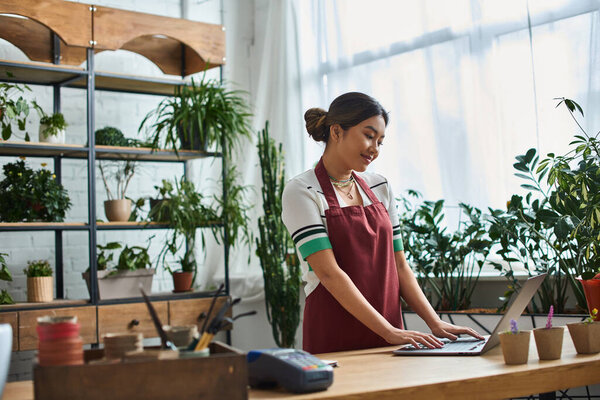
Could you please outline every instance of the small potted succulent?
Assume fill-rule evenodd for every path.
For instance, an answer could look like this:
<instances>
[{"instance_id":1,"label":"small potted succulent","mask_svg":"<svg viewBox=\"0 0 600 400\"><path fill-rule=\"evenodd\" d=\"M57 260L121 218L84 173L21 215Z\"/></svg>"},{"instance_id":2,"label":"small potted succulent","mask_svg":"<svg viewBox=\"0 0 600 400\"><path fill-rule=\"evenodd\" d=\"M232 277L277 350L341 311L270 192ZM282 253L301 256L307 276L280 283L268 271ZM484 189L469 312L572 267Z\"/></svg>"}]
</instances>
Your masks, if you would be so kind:
<instances>
[{"instance_id":1,"label":"small potted succulent","mask_svg":"<svg viewBox=\"0 0 600 400\"><path fill-rule=\"evenodd\" d=\"M65 143L66 130L65 130L68 125L65 120L63 113L54 113L50 115L45 114L40 118L39 135L39 141L44 143L61 144Z\"/></svg>"},{"instance_id":2,"label":"small potted succulent","mask_svg":"<svg viewBox=\"0 0 600 400\"><path fill-rule=\"evenodd\" d=\"M0 253L0 280L7 281L12 281L12 276L8 268L6 261L4 257L9 255L5 253ZM14 300L7 290L2 289L0 293L0 304L14 304Z\"/></svg>"},{"instance_id":3,"label":"small potted succulent","mask_svg":"<svg viewBox=\"0 0 600 400\"><path fill-rule=\"evenodd\" d=\"M53 282L53 272L48 261L46 260L28 261L28 267L23 270L27 277L27 298L28 302L50 302L54 299Z\"/></svg>"},{"instance_id":4,"label":"small potted succulent","mask_svg":"<svg viewBox=\"0 0 600 400\"><path fill-rule=\"evenodd\" d=\"M561 357L564 332L564 327L554 327L552 324L552 320L554 308L551 304L546 325L547 326L541 328L537 328L533 330L536 346L540 360L553 360L558 359Z\"/></svg>"},{"instance_id":5,"label":"small potted succulent","mask_svg":"<svg viewBox=\"0 0 600 400\"><path fill-rule=\"evenodd\" d=\"M97 264L97 276L99 299L103 300L119 298L136 297L140 297L140 283L146 292L150 292L152 287L152 282L155 272L155 268L147 268L151 266L150 257L148 253L148 247L134 246L130 247L128 246L123 247L119 242L110 242L105 245L98 245ZM90 289L90 277L88 268L82 275L89 289ZM122 248L115 266L109 265L113 260L114 256L114 251Z\"/></svg>"},{"instance_id":6,"label":"small potted succulent","mask_svg":"<svg viewBox=\"0 0 600 400\"><path fill-rule=\"evenodd\" d=\"M530 331L522 331L518 329L517 322L511 318L510 323L510 330L503 332L499 334L503 355L506 364L512 365L523 364L527 363L529 351Z\"/></svg>"},{"instance_id":7,"label":"small potted succulent","mask_svg":"<svg viewBox=\"0 0 600 400\"><path fill-rule=\"evenodd\" d=\"M598 309L594 308L586 319L580 322L567 324L569 332L578 354L594 354L600 352L600 322L596 321L598 314Z\"/></svg>"}]
</instances>

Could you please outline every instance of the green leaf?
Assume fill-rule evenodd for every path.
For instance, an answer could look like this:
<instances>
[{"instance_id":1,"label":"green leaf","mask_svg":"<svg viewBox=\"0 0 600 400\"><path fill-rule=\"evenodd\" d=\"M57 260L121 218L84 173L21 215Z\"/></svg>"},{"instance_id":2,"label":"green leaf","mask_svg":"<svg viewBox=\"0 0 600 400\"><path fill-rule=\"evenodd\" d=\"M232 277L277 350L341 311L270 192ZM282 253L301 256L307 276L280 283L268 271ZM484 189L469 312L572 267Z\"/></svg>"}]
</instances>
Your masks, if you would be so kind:
<instances>
[{"instance_id":1,"label":"green leaf","mask_svg":"<svg viewBox=\"0 0 600 400\"><path fill-rule=\"evenodd\" d=\"M529 170L525 163L516 163L512 165L514 166L513 167L518 170L524 172L529 172Z\"/></svg>"}]
</instances>

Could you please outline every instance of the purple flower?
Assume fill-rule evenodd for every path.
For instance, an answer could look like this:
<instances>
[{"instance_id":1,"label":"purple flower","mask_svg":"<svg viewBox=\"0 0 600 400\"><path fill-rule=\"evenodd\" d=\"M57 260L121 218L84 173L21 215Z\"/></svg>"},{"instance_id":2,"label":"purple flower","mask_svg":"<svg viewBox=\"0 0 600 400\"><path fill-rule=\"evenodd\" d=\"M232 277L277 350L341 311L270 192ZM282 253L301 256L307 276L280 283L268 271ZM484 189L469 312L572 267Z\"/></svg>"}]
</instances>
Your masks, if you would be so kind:
<instances>
[{"instance_id":1,"label":"purple flower","mask_svg":"<svg viewBox=\"0 0 600 400\"><path fill-rule=\"evenodd\" d=\"M517 322L513 319L511 319L510 322L510 329L513 334L517 334L519 331L517 326Z\"/></svg>"},{"instance_id":2,"label":"purple flower","mask_svg":"<svg viewBox=\"0 0 600 400\"><path fill-rule=\"evenodd\" d=\"M551 305L549 310L548 317L546 325L546 329L548 329L552 328L552 319L554 311L553 305Z\"/></svg>"}]
</instances>

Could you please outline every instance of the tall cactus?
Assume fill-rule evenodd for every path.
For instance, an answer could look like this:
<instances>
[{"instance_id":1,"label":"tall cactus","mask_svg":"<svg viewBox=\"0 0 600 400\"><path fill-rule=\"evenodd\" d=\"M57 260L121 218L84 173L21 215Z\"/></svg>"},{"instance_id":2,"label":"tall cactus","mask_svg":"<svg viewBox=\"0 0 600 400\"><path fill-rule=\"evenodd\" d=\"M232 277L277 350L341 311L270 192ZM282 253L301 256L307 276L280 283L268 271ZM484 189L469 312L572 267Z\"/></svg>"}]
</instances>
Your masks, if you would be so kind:
<instances>
[{"instance_id":1,"label":"tall cactus","mask_svg":"<svg viewBox=\"0 0 600 400\"><path fill-rule=\"evenodd\" d=\"M274 140L269 137L267 120L265 127L259 134L258 150L263 180L262 193L264 214L258 221L260 237L256 239L257 251L263 272L267 318L272 328L272 332L276 343L279 347L294 348L296 331L299 324L300 314L299 294L301 281L299 261L295 253L293 242L281 219L282 203L282 197L285 181L285 174L281 142L277 147Z\"/></svg>"}]
</instances>

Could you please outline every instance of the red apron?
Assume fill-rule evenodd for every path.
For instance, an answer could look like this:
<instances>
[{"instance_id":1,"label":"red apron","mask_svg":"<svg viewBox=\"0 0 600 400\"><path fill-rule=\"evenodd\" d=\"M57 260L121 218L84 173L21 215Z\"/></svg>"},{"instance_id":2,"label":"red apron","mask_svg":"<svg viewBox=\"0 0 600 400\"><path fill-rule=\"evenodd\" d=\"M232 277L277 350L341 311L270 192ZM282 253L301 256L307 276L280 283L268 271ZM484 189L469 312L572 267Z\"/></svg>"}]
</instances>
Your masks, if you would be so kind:
<instances>
[{"instance_id":1,"label":"red apron","mask_svg":"<svg viewBox=\"0 0 600 400\"><path fill-rule=\"evenodd\" d=\"M339 266L350 278L369 303L395 327L402 328L401 312L398 277L394 255L392 225L387 211L383 204L379 201L365 182L353 172L354 179L371 201L372 205L340 207L333 187L321 159L316 168L315 172L329 207L325 212L328 234L336 260ZM303 349L313 354L384 346L389 345L385 340L364 325L341 306L321 283L306 299L303 324Z\"/></svg>"}]
</instances>

